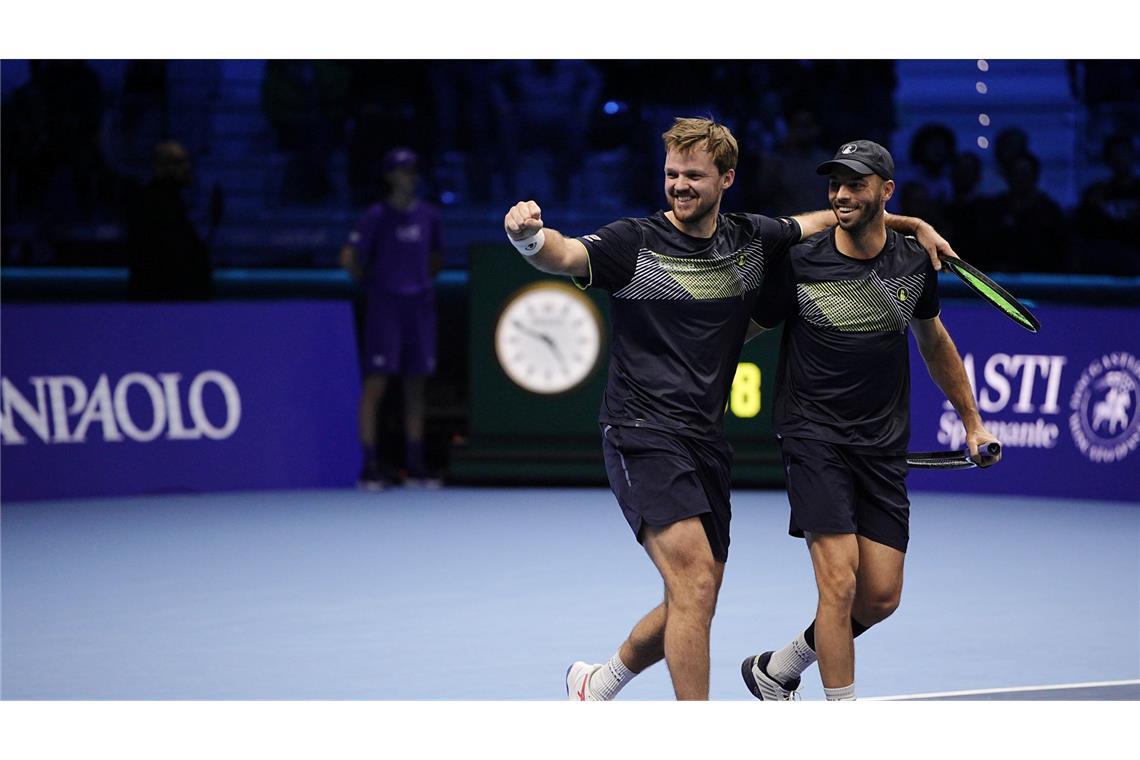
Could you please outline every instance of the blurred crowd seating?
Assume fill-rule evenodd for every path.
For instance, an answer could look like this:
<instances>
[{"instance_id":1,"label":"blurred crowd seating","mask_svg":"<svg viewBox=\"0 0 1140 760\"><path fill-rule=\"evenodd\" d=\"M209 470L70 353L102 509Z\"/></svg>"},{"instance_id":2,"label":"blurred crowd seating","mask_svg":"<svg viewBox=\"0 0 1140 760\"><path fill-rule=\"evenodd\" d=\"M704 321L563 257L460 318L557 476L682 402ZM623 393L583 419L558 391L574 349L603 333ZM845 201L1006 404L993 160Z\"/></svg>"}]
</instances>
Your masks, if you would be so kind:
<instances>
[{"instance_id":1,"label":"blurred crowd seating","mask_svg":"<svg viewBox=\"0 0 1140 760\"><path fill-rule=\"evenodd\" d=\"M660 206L661 133L674 115L711 115L733 128L743 146L737 181L725 209L791 214L824 204L824 186L807 169L845 140L870 136L891 148L899 168L899 188L890 210L919 214L945 230L961 254L997 271L1056 271L1140 275L1140 191L1134 170L1140 110L1140 64L1135 61L995 61L984 68L974 61L400 61L113 61L94 61L5 61L3 66L2 261L5 266L126 266L127 214L147 183L155 144L176 139L189 153L194 172L185 193L189 215L209 237L213 267L335 268L337 251L361 209L378 196L378 161L391 146L409 145L423 157L425 190L444 212L447 267L465 269L469 246L497 239L503 210L516 199L533 197L545 206L552 224L583 233L620 215L645 213Z\"/></svg>"}]
</instances>

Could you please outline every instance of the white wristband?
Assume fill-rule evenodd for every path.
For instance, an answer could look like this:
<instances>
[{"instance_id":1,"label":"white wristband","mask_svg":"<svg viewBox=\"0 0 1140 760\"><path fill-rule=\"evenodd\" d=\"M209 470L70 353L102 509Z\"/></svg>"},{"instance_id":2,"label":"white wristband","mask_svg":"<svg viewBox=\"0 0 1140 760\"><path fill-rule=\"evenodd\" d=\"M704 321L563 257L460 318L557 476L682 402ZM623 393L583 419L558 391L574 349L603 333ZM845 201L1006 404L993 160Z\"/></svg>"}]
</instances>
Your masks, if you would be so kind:
<instances>
[{"instance_id":1,"label":"white wristband","mask_svg":"<svg viewBox=\"0 0 1140 760\"><path fill-rule=\"evenodd\" d=\"M543 229L539 229L535 234L519 240L509 239L513 246L524 256L532 256L538 253L545 243L545 238Z\"/></svg>"}]
</instances>

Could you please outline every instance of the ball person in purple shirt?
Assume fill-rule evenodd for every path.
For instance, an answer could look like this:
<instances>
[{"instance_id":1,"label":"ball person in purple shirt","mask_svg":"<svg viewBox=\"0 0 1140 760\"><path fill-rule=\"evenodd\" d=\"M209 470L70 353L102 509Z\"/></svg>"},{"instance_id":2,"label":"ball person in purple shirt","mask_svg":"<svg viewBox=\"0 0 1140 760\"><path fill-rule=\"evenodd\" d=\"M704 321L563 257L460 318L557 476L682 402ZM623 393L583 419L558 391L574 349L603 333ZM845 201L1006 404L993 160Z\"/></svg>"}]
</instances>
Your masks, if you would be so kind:
<instances>
[{"instance_id":1,"label":"ball person in purple shirt","mask_svg":"<svg viewBox=\"0 0 1140 760\"><path fill-rule=\"evenodd\" d=\"M392 467L383 468L376 455L376 413L392 375L401 377L404 394L405 464L410 478L420 480L428 477L424 454L424 389L426 380L436 369L436 320L433 280L442 263L442 238L438 210L416 196L417 156L408 148L395 148L387 153L381 166L387 189L384 199L367 209L341 251L341 263L363 287L365 313L362 363L365 380L359 411L359 435L365 455L358 486L374 491L399 482L399 477Z\"/></svg>"}]
</instances>

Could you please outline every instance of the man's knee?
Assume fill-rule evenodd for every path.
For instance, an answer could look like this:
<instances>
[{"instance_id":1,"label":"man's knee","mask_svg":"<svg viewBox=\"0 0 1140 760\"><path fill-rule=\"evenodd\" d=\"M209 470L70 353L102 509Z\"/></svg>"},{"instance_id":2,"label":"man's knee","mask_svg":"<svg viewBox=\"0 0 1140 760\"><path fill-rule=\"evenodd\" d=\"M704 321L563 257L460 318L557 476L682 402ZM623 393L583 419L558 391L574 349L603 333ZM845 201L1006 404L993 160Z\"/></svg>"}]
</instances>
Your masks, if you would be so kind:
<instances>
[{"instance_id":1,"label":"man's knee","mask_svg":"<svg viewBox=\"0 0 1140 760\"><path fill-rule=\"evenodd\" d=\"M667 581L667 606L670 611L686 611L704 614L711 618L714 613L718 594L719 580L714 561L710 558L707 562L695 561L688 564Z\"/></svg>"},{"instance_id":2,"label":"man's knee","mask_svg":"<svg viewBox=\"0 0 1140 760\"><path fill-rule=\"evenodd\" d=\"M856 574L854 569L846 566L835 566L816 569L817 583L820 602L825 605L843 609L850 609L854 603L856 595Z\"/></svg>"},{"instance_id":3,"label":"man's knee","mask_svg":"<svg viewBox=\"0 0 1140 760\"><path fill-rule=\"evenodd\" d=\"M812 535L809 540L820 603L827 606L844 610L851 608L856 596L859 558L857 545L852 535Z\"/></svg>"},{"instance_id":4,"label":"man's knee","mask_svg":"<svg viewBox=\"0 0 1140 760\"><path fill-rule=\"evenodd\" d=\"M878 590L868 593L860 589L856 596L854 617L861 623L868 626L873 625L886 619L896 611L901 601L901 589Z\"/></svg>"},{"instance_id":5,"label":"man's knee","mask_svg":"<svg viewBox=\"0 0 1140 760\"><path fill-rule=\"evenodd\" d=\"M713 556L701 522L697 517L663 527L647 526L644 535L646 548L665 581L667 605L671 607L681 606L687 608L707 609L710 613L715 604L724 563L718 563Z\"/></svg>"}]
</instances>

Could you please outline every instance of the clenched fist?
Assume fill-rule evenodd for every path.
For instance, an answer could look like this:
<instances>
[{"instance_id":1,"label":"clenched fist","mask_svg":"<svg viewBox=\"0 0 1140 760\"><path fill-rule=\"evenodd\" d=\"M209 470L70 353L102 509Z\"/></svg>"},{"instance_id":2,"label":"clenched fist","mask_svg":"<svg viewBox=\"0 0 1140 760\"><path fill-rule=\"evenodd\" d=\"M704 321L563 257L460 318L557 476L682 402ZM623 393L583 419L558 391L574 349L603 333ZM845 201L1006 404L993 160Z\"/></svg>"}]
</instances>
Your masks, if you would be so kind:
<instances>
[{"instance_id":1,"label":"clenched fist","mask_svg":"<svg viewBox=\"0 0 1140 760\"><path fill-rule=\"evenodd\" d=\"M507 235L513 240L519 240L534 235L544 227L541 217L541 210L537 203L532 201L521 201L509 210L505 217L504 224Z\"/></svg>"}]
</instances>

